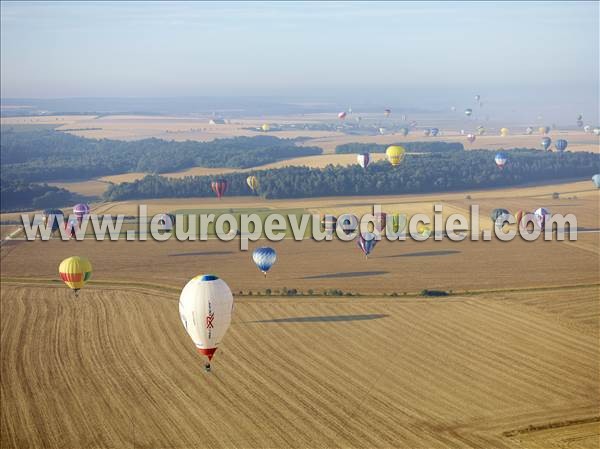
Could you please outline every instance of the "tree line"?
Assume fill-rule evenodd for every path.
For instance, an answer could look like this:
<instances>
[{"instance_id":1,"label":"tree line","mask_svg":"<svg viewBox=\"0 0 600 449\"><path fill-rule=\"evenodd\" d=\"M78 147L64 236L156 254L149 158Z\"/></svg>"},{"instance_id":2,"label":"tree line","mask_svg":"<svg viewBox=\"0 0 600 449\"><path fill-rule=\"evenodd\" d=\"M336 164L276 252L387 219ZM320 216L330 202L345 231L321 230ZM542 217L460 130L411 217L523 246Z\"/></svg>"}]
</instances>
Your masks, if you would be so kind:
<instances>
[{"instance_id":1,"label":"tree line","mask_svg":"<svg viewBox=\"0 0 600 449\"><path fill-rule=\"evenodd\" d=\"M1 212L21 210L35 209L56 208L74 204L83 198L65 189L43 184L30 183L19 181L5 181L0 186Z\"/></svg>"},{"instance_id":2,"label":"tree line","mask_svg":"<svg viewBox=\"0 0 600 449\"><path fill-rule=\"evenodd\" d=\"M133 141L121 141L105 139L89 139L49 129L19 132L3 128L0 140L0 162L2 166L2 183L6 180L28 182L83 180L102 176L132 172L162 173L186 169L194 166L248 168L295 157L322 154L322 149L315 147L300 147L291 139L282 139L272 136L237 137L206 142L185 141L181 142L163 140L155 138Z\"/></svg>"},{"instance_id":3,"label":"tree line","mask_svg":"<svg viewBox=\"0 0 600 449\"><path fill-rule=\"evenodd\" d=\"M376 195L435 192L512 186L526 183L556 181L572 178L588 177L600 170L600 155L584 152L558 154L524 149L508 150L509 162L503 170L499 169L494 162L495 152L486 150L462 151L453 151L423 154L407 155L401 165L395 168L385 161L372 164L365 170L357 165L349 166L330 165L324 168L292 167L256 171L252 173L232 173L222 177L228 181L227 195L253 195L246 183L246 177L252 174L257 176L259 182L258 193L265 198L295 198L325 196ZM204 176L187 177L178 179L152 175L134 182L111 185L103 196L108 201L168 197L205 197L214 196L209 185L216 177Z\"/></svg>"}]
</instances>

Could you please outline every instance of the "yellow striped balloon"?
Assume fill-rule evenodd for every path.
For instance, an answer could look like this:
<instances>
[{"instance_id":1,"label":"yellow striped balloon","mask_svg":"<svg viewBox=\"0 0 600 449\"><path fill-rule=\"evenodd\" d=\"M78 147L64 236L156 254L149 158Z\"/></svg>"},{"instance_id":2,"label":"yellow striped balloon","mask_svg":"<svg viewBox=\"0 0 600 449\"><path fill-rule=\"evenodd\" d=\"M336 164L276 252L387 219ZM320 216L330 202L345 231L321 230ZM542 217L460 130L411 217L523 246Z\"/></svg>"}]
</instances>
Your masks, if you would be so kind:
<instances>
[{"instance_id":1,"label":"yellow striped balloon","mask_svg":"<svg viewBox=\"0 0 600 449\"><path fill-rule=\"evenodd\" d=\"M248 185L253 192L257 192L256 191L258 187L258 181L256 177L257 176L248 176L246 181Z\"/></svg>"},{"instance_id":2,"label":"yellow striped balloon","mask_svg":"<svg viewBox=\"0 0 600 449\"><path fill-rule=\"evenodd\" d=\"M386 151L386 155L388 160L392 166L398 166L402 161L404 157L405 153L405 149L401 146L389 146Z\"/></svg>"},{"instance_id":3,"label":"yellow striped balloon","mask_svg":"<svg viewBox=\"0 0 600 449\"><path fill-rule=\"evenodd\" d=\"M77 256L73 256L62 261L59 267L59 273L60 277L66 285L77 293L87 282L91 278L92 270L92 266L88 259Z\"/></svg>"}]
</instances>

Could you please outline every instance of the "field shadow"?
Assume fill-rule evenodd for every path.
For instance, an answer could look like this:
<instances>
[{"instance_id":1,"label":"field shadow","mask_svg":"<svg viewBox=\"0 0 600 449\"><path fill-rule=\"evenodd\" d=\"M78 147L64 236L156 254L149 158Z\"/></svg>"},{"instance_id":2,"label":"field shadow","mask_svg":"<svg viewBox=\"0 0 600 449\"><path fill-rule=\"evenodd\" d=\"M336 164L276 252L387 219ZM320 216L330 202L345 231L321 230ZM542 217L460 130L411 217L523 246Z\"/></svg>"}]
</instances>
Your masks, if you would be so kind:
<instances>
[{"instance_id":1,"label":"field shadow","mask_svg":"<svg viewBox=\"0 0 600 449\"><path fill-rule=\"evenodd\" d=\"M197 252L179 253L169 254L166 256L171 257L175 257L196 256L209 256L224 255L228 255L233 253L233 251L206 251L204 252Z\"/></svg>"},{"instance_id":2,"label":"field shadow","mask_svg":"<svg viewBox=\"0 0 600 449\"><path fill-rule=\"evenodd\" d=\"M321 316L313 316L297 317L281 318L252 321L248 323L302 323L325 322L341 322L360 321L381 319L390 316L386 314L363 314L359 315L343 315Z\"/></svg>"},{"instance_id":3,"label":"field shadow","mask_svg":"<svg viewBox=\"0 0 600 449\"><path fill-rule=\"evenodd\" d=\"M430 251L416 252L386 256L381 257L384 258L408 257L423 257L438 256L442 256L456 254L461 253L461 251L455 250L439 250L437 251Z\"/></svg>"},{"instance_id":4,"label":"field shadow","mask_svg":"<svg viewBox=\"0 0 600 449\"><path fill-rule=\"evenodd\" d=\"M361 272L345 272L326 274L320 275L306 276L299 279L321 279L342 278L350 278L357 277L374 276L381 275L390 273L387 271L365 271Z\"/></svg>"}]
</instances>

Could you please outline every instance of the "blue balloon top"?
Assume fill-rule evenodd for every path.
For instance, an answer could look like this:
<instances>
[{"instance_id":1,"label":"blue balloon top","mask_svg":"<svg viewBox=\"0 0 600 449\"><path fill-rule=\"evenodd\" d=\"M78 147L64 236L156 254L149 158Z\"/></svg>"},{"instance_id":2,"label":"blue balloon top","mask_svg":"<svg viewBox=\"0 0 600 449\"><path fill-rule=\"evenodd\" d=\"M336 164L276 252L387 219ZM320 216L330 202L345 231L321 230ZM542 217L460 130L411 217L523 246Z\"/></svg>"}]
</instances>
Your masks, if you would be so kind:
<instances>
[{"instance_id":1,"label":"blue balloon top","mask_svg":"<svg viewBox=\"0 0 600 449\"><path fill-rule=\"evenodd\" d=\"M208 274L204 275L201 275L203 276L199 279L202 281L211 281L219 279L216 275Z\"/></svg>"}]
</instances>

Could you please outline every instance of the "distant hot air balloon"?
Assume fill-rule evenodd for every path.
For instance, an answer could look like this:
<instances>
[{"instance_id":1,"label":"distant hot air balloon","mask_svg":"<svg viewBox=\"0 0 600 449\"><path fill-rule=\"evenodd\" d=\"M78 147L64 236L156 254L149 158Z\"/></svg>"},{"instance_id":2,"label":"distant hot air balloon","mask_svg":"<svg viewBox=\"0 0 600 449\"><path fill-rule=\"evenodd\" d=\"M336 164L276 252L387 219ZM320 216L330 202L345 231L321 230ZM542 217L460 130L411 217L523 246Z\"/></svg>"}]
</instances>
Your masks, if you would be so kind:
<instances>
[{"instance_id":1,"label":"distant hot air balloon","mask_svg":"<svg viewBox=\"0 0 600 449\"><path fill-rule=\"evenodd\" d=\"M376 213L375 216L375 228L377 231L381 233L386 227L386 222L387 214L382 212L380 213Z\"/></svg>"},{"instance_id":2,"label":"distant hot air balloon","mask_svg":"<svg viewBox=\"0 0 600 449\"><path fill-rule=\"evenodd\" d=\"M211 182L211 189L216 195L219 200L226 192L228 187L228 181L224 179L218 179L216 180Z\"/></svg>"},{"instance_id":3,"label":"distant hot air balloon","mask_svg":"<svg viewBox=\"0 0 600 449\"><path fill-rule=\"evenodd\" d=\"M330 215L326 215L322 218L321 222L321 226L322 225L327 235L332 235L335 233L336 229L337 221L337 217Z\"/></svg>"},{"instance_id":4,"label":"distant hot air balloon","mask_svg":"<svg viewBox=\"0 0 600 449\"><path fill-rule=\"evenodd\" d=\"M495 158L495 162L497 166L501 169L503 169L506 164L508 160L508 158L507 154L503 152L500 152L496 154Z\"/></svg>"},{"instance_id":5,"label":"distant hot air balloon","mask_svg":"<svg viewBox=\"0 0 600 449\"><path fill-rule=\"evenodd\" d=\"M423 135L426 136L430 136L431 132L431 129L427 128L423 129Z\"/></svg>"},{"instance_id":6,"label":"distant hot air balloon","mask_svg":"<svg viewBox=\"0 0 600 449\"><path fill-rule=\"evenodd\" d=\"M426 225L423 223L418 223L417 228L417 234L425 238L429 238L431 234L431 227Z\"/></svg>"},{"instance_id":7,"label":"distant hot air balloon","mask_svg":"<svg viewBox=\"0 0 600 449\"><path fill-rule=\"evenodd\" d=\"M481 96L479 95L475 95L474 98L476 102L479 102L481 98Z\"/></svg>"},{"instance_id":8,"label":"distant hot air balloon","mask_svg":"<svg viewBox=\"0 0 600 449\"><path fill-rule=\"evenodd\" d=\"M254 250L252 256L254 262L264 275L266 277L267 273L271 267L276 261L277 257L274 249L269 247L259 247Z\"/></svg>"},{"instance_id":9,"label":"distant hot air balloon","mask_svg":"<svg viewBox=\"0 0 600 449\"><path fill-rule=\"evenodd\" d=\"M530 135L532 134L534 130L533 129L532 127L527 127L525 131L525 134Z\"/></svg>"},{"instance_id":10,"label":"distant hot air balloon","mask_svg":"<svg viewBox=\"0 0 600 449\"><path fill-rule=\"evenodd\" d=\"M591 129L591 126L589 125L585 125L583 128L585 133L590 133Z\"/></svg>"},{"instance_id":11,"label":"distant hot air balloon","mask_svg":"<svg viewBox=\"0 0 600 449\"><path fill-rule=\"evenodd\" d=\"M537 223L537 219L533 213L525 211L518 211L515 216L516 222L520 229L525 230L532 226L533 226Z\"/></svg>"},{"instance_id":12,"label":"distant hot air balloon","mask_svg":"<svg viewBox=\"0 0 600 449\"><path fill-rule=\"evenodd\" d=\"M46 227L50 222L51 226L51 231L53 232L59 229L59 220L62 219L64 220L64 213L59 209L45 209L42 214L43 218L43 222Z\"/></svg>"},{"instance_id":13,"label":"distant hot air balloon","mask_svg":"<svg viewBox=\"0 0 600 449\"><path fill-rule=\"evenodd\" d=\"M481 125L477 127L477 131L478 135L482 136L483 135L484 135L486 130L485 129L482 125Z\"/></svg>"},{"instance_id":14,"label":"distant hot air balloon","mask_svg":"<svg viewBox=\"0 0 600 449\"><path fill-rule=\"evenodd\" d=\"M450 109L453 113L454 112L456 111L456 107L455 106L451 106Z\"/></svg>"},{"instance_id":15,"label":"distant hot air balloon","mask_svg":"<svg viewBox=\"0 0 600 449\"><path fill-rule=\"evenodd\" d=\"M392 214L392 230L396 233L401 233L405 230L407 223L406 215L404 214L400 215L402 214L394 213L396 214Z\"/></svg>"},{"instance_id":16,"label":"distant hot air balloon","mask_svg":"<svg viewBox=\"0 0 600 449\"><path fill-rule=\"evenodd\" d=\"M89 215L90 211L90 207L88 204L82 203L78 203L80 204L76 204L73 208L73 213L75 216L79 225L81 225L82 221L85 216Z\"/></svg>"},{"instance_id":17,"label":"distant hot air balloon","mask_svg":"<svg viewBox=\"0 0 600 449\"><path fill-rule=\"evenodd\" d=\"M467 117L468 115L468 117L472 115L472 111L473 112L471 108L466 108L464 112Z\"/></svg>"},{"instance_id":18,"label":"distant hot air balloon","mask_svg":"<svg viewBox=\"0 0 600 449\"><path fill-rule=\"evenodd\" d=\"M384 114L387 118L388 117L391 115L391 109L388 108L384 110Z\"/></svg>"},{"instance_id":19,"label":"distant hot air balloon","mask_svg":"<svg viewBox=\"0 0 600 449\"><path fill-rule=\"evenodd\" d=\"M76 236L77 229L79 229L79 225L77 219L75 218L70 218L64 222L64 228L67 232L67 233L71 238L75 238Z\"/></svg>"},{"instance_id":20,"label":"distant hot air balloon","mask_svg":"<svg viewBox=\"0 0 600 449\"><path fill-rule=\"evenodd\" d=\"M405 127L401 127L403 128L400 128L399 133L403 136L405 137L409 133L409 129Z\"/></svg>"},{"instance_id":21,"label":"distant hot air balloon","mask_svg":"<svg viewBox=\"0 0 600 449\"><path fill-rule=\"evenodd\" d=\"M357 157L357 161L360 166L364 169L366 169L370 163L370 156L368 152L364 152L366 153L358 154Z\"/></svg>"},{"instance_id":22,"label":"distant hot air balloon","mask_svg":"<svg viewBox=\"0 0 600 449\"><path fill-rule=\"evenodd\" d=\"M262 124L261 128L263 132L267 132L270 131L270 125L266 123Z\"/></svg>"},{"instance_id":23,"label":"distant hot air balloon","mask_svg":"<svg viewBox=\"0 0 600 449\"><path fill-rule=\"evenodd\" d=\"M341 227L343 232L347 235L349 235L353 233L357 230L359 223L358 217L352 214L345 214L337 218L336 227L338 223Z\"/></svg>"},{"instance_id":24,"label":"distant hot air balloon","mask_svg":"<svg viewBox=\"0 0 600 449\"><path fill-rule=\"evenodd\" d=\"M596 174L592 177L592 181L596 187L596 188L600 188L600 174Z\"/></svg>"},{"instance_id":25,"label":"distant hot air balloon","mask_svg":"<svg viewBox=\"0 0 600 449\"><path fill-rule=\"evenodd\" d=\"M59 266L59 273L60 277L67 286L74 291L76 297L80 289L88 282L91 277L92 271L91 263L85 257L73 256L62 261Z\"/></svg>"},{"instance_id":26,"label":"distant hot air balloon","mask_svg":"<svg viewBox=\"0 0 600 449\"><path fill-rule=\"evenodd\" d=\"M161 213L163 214L159 214L158 222L157 222L161 230L166 231L171 231L175 225L175 215L171 214Z\"/></svg>"},{"instance_id":27,"label":"distant hot air balloon","mask_svg":"<svg viewBox=\"0 0 600 449\"><path fill-rule=\"evenodd\" d=\"M518 226L520 226L520 224L524 216L527 212L525 212L522 210L518 210L516 214L515 215L515 219Z\"/></svg>"},{"instance_id":28,"label":"distant hot air balloon","mask_svg":"<svg viewBox=\"0 0 600 449\"><path fill-rule=\"evenodd\" d=\"M543 232L544 229L548 219L550 218L551 214L549 210L543 207L542 207L535 210L534 215L536 219L538 225Z\"/></svg>"},{"instance_id":29,"label":"distant hot air balloon","mask_svg":"<svg viewBox=\"0 0 600 449\"><path fill-rule=\"evenodd\" d=\"M540 133L544 135L549 133L550 131L550 127L548 126L543 126L538 129Z\"/></svg>"},{"instance_id":30,"label":"distant hot air balloon","mask_svg":"<svg viewBox=\"0 0 600 449\"><path fill-rule=\"evenodd\" d=\"M583 120L583 114L580 113L579 115L578 113L577 120Z\"/></svg>"},{"instance_id":31,"label":"distant hot air balloon","mask_svg":"<svg viewBox=\"0 0 600 449\"><path fill-rule=\"evenodd\" d=\"M500 129L500 133L502 137L506 137L509 133L509 129L504 127Z\"/></svg>"},{"instance_id":32,"label":"distant hot air balloon","mask_svg":"<svg viewBox=\"0 0 600 449\"><path fill-rule=\"evenodd\" d=\"M468 134L467 137L467 139L469 143L473 143L476 139L476 136L473 134Z\"/></svg>"},{"instance_id":33,"label":"distant hot air balloon","mask_svg":"<svg viewBox=\"0 0 600 449\"><path fill-rule=\"evenodd\" d=\"M566 149L568 145L568 144L567 140L563 139L560 139L555 142L555 147L558 152L564 152Z\"/></svg>"},{"instance_id":34,"label":"distant hot air balloon","mask_svg":"<svg viewBox=\"0 0 600 449\"><path fill-rule=\"evenodd\" d=\"M386 129L382 127L381 126L378 130L381 135L384 135L386 131Z\"/></svg>"},{"instance_id":35,"label":"distant hot air balloon","mask_svg":"<svg viewBox=\"0 0 600 449\"><path fill-rule=\"evenodd\" d=\"M510 212L506 209L501 208L497 208L492 210L490 217L495 226L501 228L507 220L507 218L510 214Z\"/></svg>"},{"instance_id":36,"label":"distant hot air balloon","mask_svg":"<svg viewBox=\"0 0 600 449\"><path fill-rule=\"evenodd\" d=\"M430 131L431 136L436 137L439 133L439 129L437 128L431 128Z\"/></svg>"},{"instance_id":37,"label":"distant hot air balloon","mask_svg":"<svg viewBox=\"0 0 600 449\"><path fill-rule=\"evenodd\" d=\"M547 151L550 148L552 141L550 137L543 137L541 141L541 145L543 149L543 150Z\"/></svg>"},{"instance_id":38,"label":"distant hot air balloon","mask_svg":"<svg viewBox=\"0 0 600 449\"><path fill-rule=\"evenodd\" d=\"M258 180L256 176L252 175L247 177L246 182L249 187L252 191L256 193L258 186Z\"/></svg>"},{"instance_id":39,"label":"distant hot air balloon","mask_svg":"<svg viewBox=\"0 0 600 449\"><path fill-rule=\"evenodd\" d=\"M600 136L600 127L595 127L593 130L593 132L596 136Z\"/></svg>"},{"instance_id":40,"label":"distant hot air balloon","mask_svg":"<svg viewBox=\"0 0 600 449\"><path fill-rule=\"evenodd\" d=\"M391 165L395 167L401 163L403 159L405 154L405 150L402 146L398 146L394 145L395 146L389 146L386 150L386 156Z\"/></svg>"},{"instance_id":41,"label":"distant hot air balloon","mask_svg":"<svg viewBox=\"0 0 600 449\"><path fill-rule=\"evenodd\" d=\"M337 116L339 118L337 119L344 120L346 118L347 114L345 111L341 111L343 112L339 112Z\"/></svg>"},{"instance_id":42,"label":"distant hot air balloon","mask_svg":"<svg viewBox=\"0 0 600 449\"><path fill-rule=\"evenodd\" d=\"M205 366L205 371L211 371L210 363L230 324L233 310L233 296L230 289L226 283L214 275L199 275L190 280L183 289L180 296L179 305L180 317L186 331L191 338L200 354L208 358L208 362Z\"/></svg>"},{"instance_id":43,"label":"distant hot air balloon","mask_svg":"<svg viewBox=\"0 0 600 449\"><path fill-rule=\"evenodd\" d=\"M372 252L377 243L375 234L367 232L359 235L357 241L357 245L361 250L364 254L366 259L368 259L369 254Z\"/></svg>"}]
</instances>

